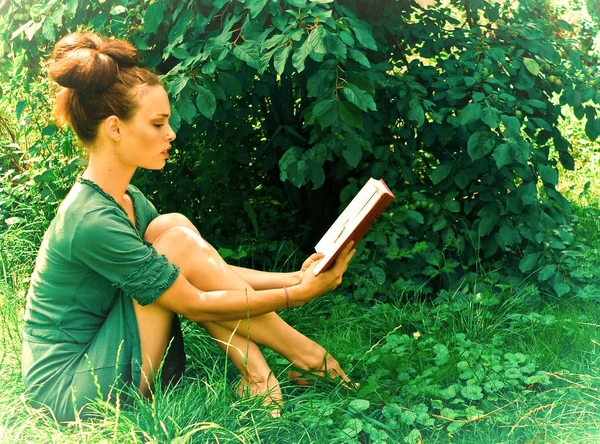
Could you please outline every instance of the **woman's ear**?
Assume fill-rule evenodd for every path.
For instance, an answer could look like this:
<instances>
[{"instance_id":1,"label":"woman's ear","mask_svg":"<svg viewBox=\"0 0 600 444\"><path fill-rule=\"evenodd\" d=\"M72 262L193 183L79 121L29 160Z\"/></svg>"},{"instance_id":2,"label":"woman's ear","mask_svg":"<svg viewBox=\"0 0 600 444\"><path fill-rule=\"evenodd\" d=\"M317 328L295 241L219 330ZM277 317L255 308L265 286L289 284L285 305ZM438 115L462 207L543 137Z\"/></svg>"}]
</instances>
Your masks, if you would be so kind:
<instances>
[{"instance_id":1,"label":"woman's ear","mask_svg":"<svg viewBox=\"0 0 600 444\"><path fill-rule=\"evenodd\" d=\"M116 116L112 115L107 118L104 122L104 128L108 136L115 141L120 141L122 137L121 128L121 120Z\"/></svg>"}]
</instances>

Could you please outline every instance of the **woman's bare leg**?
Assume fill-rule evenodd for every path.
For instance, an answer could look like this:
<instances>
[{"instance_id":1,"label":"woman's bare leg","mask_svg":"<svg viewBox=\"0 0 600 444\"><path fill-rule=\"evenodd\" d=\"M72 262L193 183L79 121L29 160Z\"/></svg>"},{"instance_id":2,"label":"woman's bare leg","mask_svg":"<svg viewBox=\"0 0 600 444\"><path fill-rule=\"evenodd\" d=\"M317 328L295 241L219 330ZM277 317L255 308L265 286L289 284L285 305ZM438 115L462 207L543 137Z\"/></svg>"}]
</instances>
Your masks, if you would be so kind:
<instances>
[{"instance_id":1,"label":"woman's bare leg","mask_svg":"<svg viewBox=\"0 0 600 444\"><path fill-rule=\"evenodd\" d=\"M197 242L202 239L196 234L191 240L189 230L176 230L161 233L150 230L150 236L146 235L146 240L152 242L157 251L179 266L183 275L200 288L206 285L213 289L223 289L250 288L241 278L227 267L228 274L222 274L218 255L207 243ZM202 324L219 345L227 354L242 375L242 381L239 392L247 392L252 395L266 395L266 404L281 404L282 398L279 384L256 344L244 335L234 333L234 329L229 329L208 322ZM152 378L164 357L171 328L173 313L153 304L142 306L134 301L134 307L138 322L143 360L140 390L145 394L149 394ZM203 270L202 276L195 272L198 268ZM279 410L275 409L272 414L277 415ZM191 257L193 264L189 264Z\"/></svg>"},{"instance_id":2,"label":"woman's bare leg","mask_svg":"<svg viewBox=\"0 0 600 444\"><path fill-rule=\"evenodd\" d=\"M155 304L150 304L146 306L141 306L136 300L132 300L137 321L140 340L142 359L141 379L139 388L142 394L149 396L151 392L153 378L159 367L165 355L171 333L173 317L173 313Z\"/></svg>"},{"instance_id":3,"label":"woman's bare leg","mask_svg":"<svg viewBox=\"0 0 600 444\"><path fill-rule=\"evenodd\" d=\"M274 311L266 314L239 321L222 321L210 323L201 323L203 327L208 328L212 324L216 324L245 338L249 337L253 341L268 347L285 358L296 367L306 370L327 370L328 376L334 378L341 377L344 382L348 383L349 379L337 361L321 346L296 330L280 318ZM153 236L152 232L160 233L172 226L182 226L188 228L198 235L198 242L203 252L211 257L214 265L210 270L203 270L201 265L193 266L194 270L185 275L189 281L198 288L205 291L228 289L251 289L250 285L245 281L231 268L224 261L213 247L201 237L198 231L188 219L178 214L171 214L162 216L151 224L147 233Z\"/></svg>"},{"instance_id":4,"label":"woman's bare leg","mask_svg":"<svg viewBox=\"0 0 600 444\"><path fill-rule=\"evenodd\" d=\"M280 408L283 404L283 398L279 382L271 370L258 346L252 341L237 334L231 330L212 323L200 323L213 338L240 372L242 378L237 391L239 396L265 396L263 404L267 406L276 407L271 410L271 414L275 417L280 416Z\"/></svg>"},{"instance_id":5,"label":"woman's bare leg","mask_svg":"<svg viewBox=\"0 0 600 444\"><path fill-rule=\"evenodd\" d=\"M339 365L321 346L306 337L287 324L275 312L260 316L253 317L248 320L211 323L201 323L221 344L231 341L242 344L239 349L244 350L249 336L252 349L256 341L272 349L300 368L308 370L327 370L330 377L340 377L347 382L348 378ZM165 242L167 250L179 250L169 252L156 248L159 252L166 254L169 259L178 257L172 261L179 265L183 273L190 282L198 288L205 291L228 289L252 289L249 285L223 261L214 248L201 237L193 225L183 216L175 214L162 216L152 222L146 233L146 240L159 243L162 236L174 227L184 227L194 232L197 236L186 236L185 241ZM264 379L264 369L258 362L256 372L250 370L255 360L246 360L246 369L251 373L263 373L259 380ZM162 354L158 351L157 356L164 356L164 348L161 348ZM155 324L151 323L147 324L153 329ZM234 362L237 368L241 368L239 363Z\"/></svg>"}]
</instances>

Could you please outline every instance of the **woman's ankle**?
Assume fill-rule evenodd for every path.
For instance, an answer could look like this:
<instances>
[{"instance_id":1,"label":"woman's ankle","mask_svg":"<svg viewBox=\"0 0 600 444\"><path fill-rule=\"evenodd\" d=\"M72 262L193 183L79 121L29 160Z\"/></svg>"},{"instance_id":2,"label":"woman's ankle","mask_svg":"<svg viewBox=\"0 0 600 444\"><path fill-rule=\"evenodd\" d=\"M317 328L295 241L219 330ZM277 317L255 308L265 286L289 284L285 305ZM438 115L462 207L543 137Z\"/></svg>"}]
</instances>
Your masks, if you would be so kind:
<instances>
[{"instance_id":1,"label":"woman's ankle","mask_svg":"<svg viewBox=\"0 0 600 444\"><path fill-rule=\"evenodd\" d=\"M302 352L292 361L290 361L293 366L303 370L320 370L324 368L327 361L331 360L329 353L323 347L315 343Z\"/></svg>"}]
</instances>

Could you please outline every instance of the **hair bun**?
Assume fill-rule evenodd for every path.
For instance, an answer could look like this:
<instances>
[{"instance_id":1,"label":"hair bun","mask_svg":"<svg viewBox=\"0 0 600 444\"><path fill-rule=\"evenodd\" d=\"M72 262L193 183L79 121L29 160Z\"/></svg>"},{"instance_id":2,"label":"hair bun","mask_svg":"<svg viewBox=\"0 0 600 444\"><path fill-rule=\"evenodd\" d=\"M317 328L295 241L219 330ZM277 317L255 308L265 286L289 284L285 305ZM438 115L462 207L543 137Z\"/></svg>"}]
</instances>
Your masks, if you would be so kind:
<instances>
[{"instance_id":1,"label":"hair bun","mask_svg":"<svg viewBox=\"0 0 600 444\"><path fill-rule=\"evenodd\" d=\"M91 32L70 34L64 37L57 43L53 53L53 61L49 69L49 73L52 79L62 86L79 90L90 90L96 92L104 91L114 83L119 72L119 68L125 68L135 66L137 62L137 51L134 46L124 40L110 40Z\"/></svg>"}]
</instances>

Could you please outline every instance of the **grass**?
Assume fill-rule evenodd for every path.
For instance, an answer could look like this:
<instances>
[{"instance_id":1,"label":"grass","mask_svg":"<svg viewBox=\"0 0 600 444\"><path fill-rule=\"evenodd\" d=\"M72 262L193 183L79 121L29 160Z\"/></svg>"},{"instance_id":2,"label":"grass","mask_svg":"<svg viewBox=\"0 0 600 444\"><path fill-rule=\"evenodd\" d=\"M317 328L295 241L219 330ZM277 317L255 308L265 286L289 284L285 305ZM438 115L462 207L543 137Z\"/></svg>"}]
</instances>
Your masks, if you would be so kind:
<instances>
[{"instance_id":1,"label":"grass","mask_svg":"<svg viewBox=\"0 0 600 444\"><path fill-rule=\"evenodd\" d=\"M286 363L269 351L266 355L283 384L287 402L282 419L271 419L258 400L239 399L234 392L236 372L202 330L192 323L185 327L190 362L186 376L178 387L158 392L152 402L137 399L133 408L115 407L101 402L96 405L102 419L59 426L46 416L29 408L24 401L19 362L23 286L2 285L2 325L0 369L0 442L127 442L413 442L494 443L597 442L600 438L600 349L600 306L594 299L574 297L565 301L542 301L531 289L499 298L498 293L476 294L457 292L437 304L414 301L395 306L384 304L369 308L347 303L345 298L331 295L285 314L288 321L329 348L361 384L361 389L351 392L334 383L318 382L315 387L300 389L285 383ZM470 385L484 388L482 400L464 390ZM485 382L500 381L505 386L499 391L486 391ZM457 384L461 386L454 395L448 389ZM522 376L509 375L516 368L521 369Z\"/></svg>"},{"instance_id":2,"label":"grass","mask_svg":"<svg viewBox=\"0 0 600 444\"><path fill-rule=\"evenodd\" d=\"M239 399L235 393L237 372L203 330L194 324L185 325L186 349L189 359L185 377L177 387L157 391L152 403L137 397L133 407L113 406L100 401L94 406L100 414L99 419L60 426L42 412L33 410L25 403L20 367L22 317L28 280L45 221L37 220L16 224L0 234L0 407L0 443L52 442L85 443L194 443L198 442L355 443L593 443L600 442L600 282L596 273L600 265L600 216L598 191L590 184L598 183L598 146L585 141L580 124L567 115L567 121L578 156L577 172L561 172L561 190L573 203L578 220L576 237L582 256L579 273L585 284L579 293L559 300L540 294L532 281L517 289L495 283L492 276L481 276L476 286L466 283L451 293L441 293L435 301L420 301L405 296L394 304L379 304L369 308L349 302L341 295L331 294L298 309L282 313L287 321L329 349L361 387L354 392L328 381L317 381L315 387L297 388L286 381L287 362L266 349L265 354L283 385L286 406L282 418L272 419L257 400Z\"/></svg>"}]
</instances>

